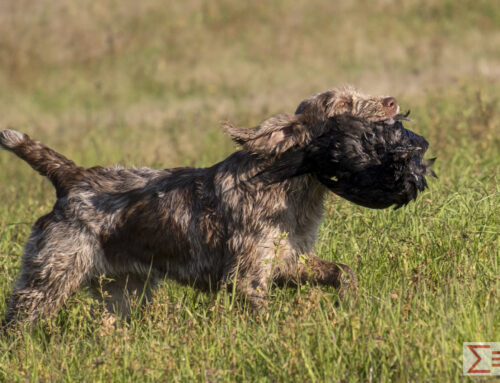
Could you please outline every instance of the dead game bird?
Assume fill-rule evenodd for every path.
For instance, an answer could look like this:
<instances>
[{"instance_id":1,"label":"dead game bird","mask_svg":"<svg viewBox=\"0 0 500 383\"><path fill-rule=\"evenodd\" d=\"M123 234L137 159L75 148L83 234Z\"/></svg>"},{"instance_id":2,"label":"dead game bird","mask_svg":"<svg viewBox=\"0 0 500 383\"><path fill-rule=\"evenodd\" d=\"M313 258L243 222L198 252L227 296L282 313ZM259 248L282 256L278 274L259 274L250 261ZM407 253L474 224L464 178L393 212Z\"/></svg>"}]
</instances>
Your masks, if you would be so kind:
<instances>
[{"instance_id":1,"label":"dead game bird","mask_svg":"<svg viewBox=\"0 0 500 383\"><path fill-rule=\"evenodd\" d=\"M426 175L436 176L430 167L436 159L424 160L424 155L429 145L425 138L403 127L402 120L407 119L407 113L384 121L374 122L348 115L335 116L328 119L323 134L315 139L307 146L289 154L262 174L273 182L275 178L284 179L310 173L315 174L320 182L338 195L352 202L365 207L379 209L395 205L396 209L415 199L418 193L427 187Z\"/></svg>"}]
</instances>

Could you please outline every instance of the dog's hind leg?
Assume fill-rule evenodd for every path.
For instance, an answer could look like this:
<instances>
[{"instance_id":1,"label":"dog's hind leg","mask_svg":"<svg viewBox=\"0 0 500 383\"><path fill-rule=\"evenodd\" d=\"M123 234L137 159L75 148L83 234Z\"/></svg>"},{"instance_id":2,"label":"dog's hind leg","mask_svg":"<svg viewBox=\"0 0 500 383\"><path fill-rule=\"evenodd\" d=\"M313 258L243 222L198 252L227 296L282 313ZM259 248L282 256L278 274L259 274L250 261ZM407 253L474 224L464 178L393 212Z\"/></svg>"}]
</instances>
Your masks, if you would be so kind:
<instances>
[{"instance_id":1,"label":"dog's hind leg","mask_svg":"<svg viewBox=\"0 0 500 383\"><path fill-rule=\"evenodd\" d=\"M10 326L18 322L26 322L32 324L41 319L47 318L54 314L73 292L83 283L87 280L94 271L96 255L101 251L97 241L83 228L54 218L52 213L38 220L25 247L20 275L7 302L7 310L4 321L4 326Z\"/></svg>"}]
</instances>

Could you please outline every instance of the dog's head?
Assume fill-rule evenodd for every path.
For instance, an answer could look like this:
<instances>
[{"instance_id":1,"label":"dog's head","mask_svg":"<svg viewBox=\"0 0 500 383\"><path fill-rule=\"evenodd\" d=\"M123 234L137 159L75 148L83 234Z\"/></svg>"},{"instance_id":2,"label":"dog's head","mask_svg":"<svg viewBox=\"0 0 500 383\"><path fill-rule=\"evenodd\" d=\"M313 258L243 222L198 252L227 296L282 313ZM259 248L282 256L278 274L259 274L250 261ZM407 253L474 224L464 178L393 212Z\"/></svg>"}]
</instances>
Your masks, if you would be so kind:
<instances>
[{"instance_id":1,"label":"dog's head","mask_svg":"<svg viewBox=\"0 0 500 383\"><path fill-rule=\"evenodd\" d=\"M331 117L344 114L362 118L372 122L383 121L392 118L398 114L400 110L397 100L393 97L379 96L372 96L364 94L349 86L333 89L314 95L300 103L296 110L296 114L308 115L310 119L318 121L323 121Z\"/></svg>"},{"instance_id":2,"label":"dog's head","mask_svg":"<svg viewBox=\"0 0 500 383\"><path fill-rule=\"evenodd\" d=\"M364 96L349 87L318 94L302 102L294 115L278 115L270 118L257 127L250 129L236 128L230 125L225 126L226 131L246 152L271 160L264 171L259 174L265 178L266 182L273 183L305 174L315 174L318 180L335 193L357 204L372 208L385 208L395 204L397 208L413 200L427 185L425 176L433 173L429 168L433 161L425 161L423 157L429 145L424 138L406 129L400 121L408 118L400 114L396 100L391 97L378 97Z\"/></svg>"},{"instance_id":3,"label":"dog's head","mask_svg":"<svg viewBox=\"0 0 500 383\"><path fill-rule=\"evenodd\" d=\"M382 96L373 96L362 94L352 87L347 86L341 88L331 89L308 98L300 103L294 115L280 114L270 118L257 127L249 129L241 129L228 124L224 125L225 130L235 142L242 146L243 150L251 153L270 157L283 154L288 151L305 147L325 131L329 118L341 115L353 116L365 119L370 122L385 121L392 119L399 113L400 108L395 98Z\"/></svg>"}]
</instances>

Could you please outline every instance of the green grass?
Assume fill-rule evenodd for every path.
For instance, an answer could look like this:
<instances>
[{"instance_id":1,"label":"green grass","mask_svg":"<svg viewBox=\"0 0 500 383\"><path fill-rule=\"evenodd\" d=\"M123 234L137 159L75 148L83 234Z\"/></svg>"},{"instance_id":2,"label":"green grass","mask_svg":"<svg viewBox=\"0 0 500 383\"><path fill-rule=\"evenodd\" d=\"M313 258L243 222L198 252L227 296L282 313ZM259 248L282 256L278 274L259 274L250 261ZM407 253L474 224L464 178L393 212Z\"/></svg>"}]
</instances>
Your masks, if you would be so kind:
<instances>
[{"instance_id":1,"label":"green grass","mask_svg":"<svg viewBox=\"0 0 500 383\"><path fill-rule=\"evenodd\" d=\"M156 293L152 303L135 312L129 322L112 323L84 290L73 296L53 321L0 338L0 381L299 381L461 381L463 341L500 341L500 86L500 9L495 1L326 1L222 2L187 0L171 6L156 0L140 2L129 0L111 5L63 0L56 3L6 2L0 8L0 126L25 131L86 166L100 164L149 165L157 168L184 165L205 166L221 160L235 148L219 129L220 120L229 119L242 126L252 126L275 113L292 112L301 99L317 91L349 82L369 92L395 95L404 110L411 107L413 120L407 127L427 137L439 177L413 204L396 211L363 209L331 195L316 250L321 257L351 265L359 277L359 298L339 303L334 289L307 286L272 289L269 310L262 316L252 315L226 291L209 294L166 281ZM0 312L18 273L23 244L35 219L50 210L55 198L53 187L12 154L0 152Z\"/></svg>"}]
</instances>

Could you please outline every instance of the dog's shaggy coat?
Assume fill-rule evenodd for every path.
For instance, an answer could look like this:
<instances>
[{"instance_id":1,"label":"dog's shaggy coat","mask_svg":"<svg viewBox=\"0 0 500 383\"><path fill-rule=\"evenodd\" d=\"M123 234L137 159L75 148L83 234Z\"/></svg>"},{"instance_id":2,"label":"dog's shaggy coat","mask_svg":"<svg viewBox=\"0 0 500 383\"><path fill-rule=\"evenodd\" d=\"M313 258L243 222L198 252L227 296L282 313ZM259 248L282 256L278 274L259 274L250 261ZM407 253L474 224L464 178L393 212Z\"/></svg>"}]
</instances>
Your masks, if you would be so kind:
<instances>
[{"instance_id":1,"label":"dog's shaggy coat","mask_svg":"<svg viewBox=\"0 0 500 383\"><path fill-rule=\"evenodd\" d=\"M341 295L357 286L356 277L348 266L325 261L311 253L322 216L324 196L328 190L311 173L272 183L265 182L257 175L280 159L284 153L306 146L324 132L326 119L335 115L348 113L374 122L393 117L400 110L394 98L363 96L350 87L321 93L301 103L295 115L280 115L272 117L254 129L243 129L226 126L226 131L242 148L214 166L202 169L180 168L157 170L146 168L132 169L96 167L85 169L26 135L12 130L0 130L0 145L20 157L52 182L56 190L57 200L52 211L36 221L25 247L20 275L8 299L4 324L12 324L20 320L32 323L53 314L77 288L85 284L95 288L101 274L111 278L104 286L109 307L123 314L127 312L127 295L153 287L155 283L165 277L204 288L213 288L229 282L235 283L236 290L257 310L264 305L270 281L309 281L337 287Z\"/></svg>"}]
</instances>

